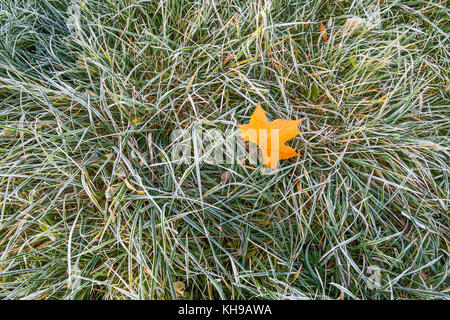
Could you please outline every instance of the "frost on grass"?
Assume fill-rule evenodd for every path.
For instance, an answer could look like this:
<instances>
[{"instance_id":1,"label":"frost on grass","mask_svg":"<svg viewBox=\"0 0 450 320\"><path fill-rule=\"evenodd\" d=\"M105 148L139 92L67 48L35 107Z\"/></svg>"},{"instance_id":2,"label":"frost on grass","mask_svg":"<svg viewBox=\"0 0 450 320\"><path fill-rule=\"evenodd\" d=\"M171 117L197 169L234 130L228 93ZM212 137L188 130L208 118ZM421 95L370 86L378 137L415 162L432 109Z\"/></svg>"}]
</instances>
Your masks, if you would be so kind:
<instances>
[{"instance_id":1,"label":"frost on grass","mask_svg":"<svg viewBox=\"0 0 450 320\"><path fill-rule=\"evenodd\" d=\"M449 139L449 12L443 1L198 1L98 1L0 1L0 299L253 299L448 299L446 279L448 273ZM171 131L189 129L198 121L210 132L238 131L238 124L247 123L259 100L270 119L302 119L301 133L288 142L301 155L285 160L274 174L261 174L266 166L239 156L244 164L172 161ZM202 142L194 137L190 154L199 157Z\"/></svg>"}]
</instances>

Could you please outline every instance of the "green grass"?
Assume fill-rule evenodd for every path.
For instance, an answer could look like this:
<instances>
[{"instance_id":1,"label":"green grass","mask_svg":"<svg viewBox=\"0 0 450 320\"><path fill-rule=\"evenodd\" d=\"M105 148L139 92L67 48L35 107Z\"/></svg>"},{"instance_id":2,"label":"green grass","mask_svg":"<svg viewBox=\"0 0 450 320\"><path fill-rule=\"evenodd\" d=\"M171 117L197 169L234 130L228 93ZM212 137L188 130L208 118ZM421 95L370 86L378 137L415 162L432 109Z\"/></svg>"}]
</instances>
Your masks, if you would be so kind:
<instances>
[{"instance_id":1,"label":"green grass","mask_svg":"<svg viewBox=\"0 0 450 320\"><path fill-rule=\"evenodd\" d=\"M80 0L81 33L74 36L67 25L69 1L0 0L0 299L448 299L450 168L450 52L450 14L447 1L379 1L379 24L366 24L354 32L345 31L344 24L352 15L368 19L376 1L275 0L271 1L208 0ZM301 127L302 134L289 142L303 156L282 161L276 175L262 175L263 166L184 164L172 162L170 134L176 128L190 128L200 119L206 128L236 129L238 123L246 123L259 101L271 120L307 117ZM381 287L371 288L369 266L380 267ZM175 286L185 284L184 297L177 297ZM322 38L320 24L326 27L327 41Z\"/></svg>"}]
</instances>

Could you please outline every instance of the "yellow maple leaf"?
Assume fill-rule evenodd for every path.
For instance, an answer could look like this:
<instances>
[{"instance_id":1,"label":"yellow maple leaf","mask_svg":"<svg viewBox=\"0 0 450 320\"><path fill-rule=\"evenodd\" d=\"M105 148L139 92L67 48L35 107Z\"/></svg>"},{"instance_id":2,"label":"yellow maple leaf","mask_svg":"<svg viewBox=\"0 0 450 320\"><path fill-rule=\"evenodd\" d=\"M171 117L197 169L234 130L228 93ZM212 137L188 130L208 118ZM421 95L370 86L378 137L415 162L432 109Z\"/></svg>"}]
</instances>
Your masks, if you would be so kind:
<instances>
[{"instance_id":1,"label":"yellow maple leaf","mask_svg":"<svg viewBox=\"0 0 450 320\"><path fill-rule=\"evenodd\" d=\"M260 104L260 102L252 115L248 124L238 124L241 132L240 136L244 138L245 141L249 141L257 144L262 153L264 162L266 166L276 169L279 161L300 155L294 149L284 144L299 134L298 127L301 121L305 119L291 120L277 119L270 122Z\"/></svg>"}]
</instances>

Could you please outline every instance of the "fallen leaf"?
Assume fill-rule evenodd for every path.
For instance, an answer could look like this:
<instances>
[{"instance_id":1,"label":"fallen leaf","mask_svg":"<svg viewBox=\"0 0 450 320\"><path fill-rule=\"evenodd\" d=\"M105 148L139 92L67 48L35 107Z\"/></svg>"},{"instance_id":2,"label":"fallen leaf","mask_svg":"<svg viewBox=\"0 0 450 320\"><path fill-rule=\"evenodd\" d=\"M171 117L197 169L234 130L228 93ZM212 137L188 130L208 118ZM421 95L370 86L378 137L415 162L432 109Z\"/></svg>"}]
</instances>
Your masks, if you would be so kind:
<instances>
[{"instance_id":1,"label":"fallen leaf","mask_svg":"<svg viewBox=\"0 0 450 320\"><path fill-rule=\"evenodd\" d=\"M228 171L224 173L221 176L222 183L224 184L229 180L230 176L230 172Z\"/></svg>"},{"instance_id":2,"label":"fallen leaf","mask_svg":"<svg viewBox=\"0 0 450 320\"><path fill-rule=\"evenodd\" d=\"M262 152L264 162L266 166L275 169L277 168L278 161L291 158L299 155L294 149L284 144L299 134L298 127L300 123L304 118L296 120L291 120L277 119L271 122L268 120L266 115L259 102L257 107L252 115L248 124L238 124L241 132L240 136L244 138L245 141L249 141L257 144Z\"/></svg>"},{"instance_id":3,"label":"fallen leaf","mask_svg":"<svg viewBox=\"0 0 450 320\"><path fill-rule=\"evenodd\" d=\"M319 95L319 90L318 86L316 82L312 82L311 86L310 87L309 98L313 99L312 100L316 99Z\"/></svg>"},{"instance_id":4,"label":"fallen leaf","mask_svg":"<svg viewBox=\"0 0 450 320\"><path fill-rule=\"evenodd\" d=\"M185 285L183 282L179 281L178 281L174 283L174 287L177 297L184 297Z\"/></svg>"},{"instance_id":5,"label":"fallen leaf","mask_svg":"<svg viewBox=\"0 0 450 320\"><path fill-rule=\"evenodd\" d=\"M322 34L322 36L325 42L327 39L327 35L325 26L321 23L320 26L320 30Z\"/></svg>"},{"instance_id":6,"label":"fallen leaf","mask_svg":"<svg viewBox=\"0 0 450 320\"><path fill-rule=\"evenodd\" d=\"M132 120L133 125L134 124L138 123L139 122L143 119L143 117L139 117Z\"/></svg>"}]
</instances>

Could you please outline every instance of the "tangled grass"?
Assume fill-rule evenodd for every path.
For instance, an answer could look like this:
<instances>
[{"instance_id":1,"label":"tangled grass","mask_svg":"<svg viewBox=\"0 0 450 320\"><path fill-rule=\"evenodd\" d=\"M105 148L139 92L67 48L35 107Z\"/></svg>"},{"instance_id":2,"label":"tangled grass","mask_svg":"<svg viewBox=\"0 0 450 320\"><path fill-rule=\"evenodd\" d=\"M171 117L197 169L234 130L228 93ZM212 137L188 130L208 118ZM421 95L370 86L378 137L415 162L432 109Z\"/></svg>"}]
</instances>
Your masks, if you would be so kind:
<instances>
[{"instance_id":1,"label":"tangled grass","mask_svg":"<svg viewBox=\"0 0 450 320\"><path fill-rule=\"evenodd\" d=\"M0 0L0 298L9 299L448 299L450 112L449 12L447 1L433 1L219 0L78 0L74 1ZM174 163L170 133L176 128L191 128L198 120L207 128L225 130L246 122L259 101L271 118L306 118L301 127L302 134L290 142L302 156L282 162L278 173L264 176L262 165ZM79 15L79 29L67 22Z\"/></svg>"}]
</instances>

